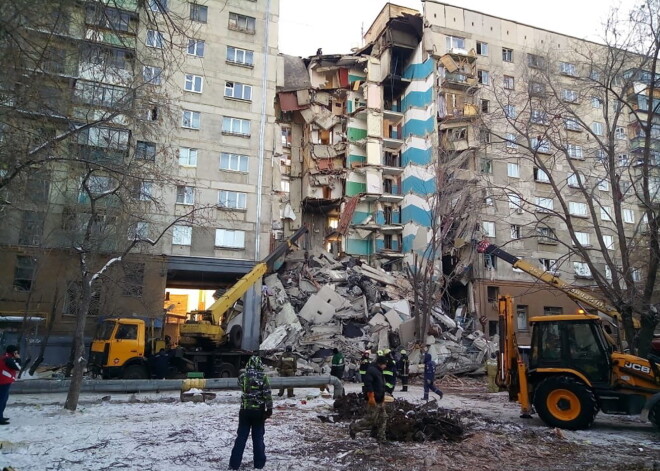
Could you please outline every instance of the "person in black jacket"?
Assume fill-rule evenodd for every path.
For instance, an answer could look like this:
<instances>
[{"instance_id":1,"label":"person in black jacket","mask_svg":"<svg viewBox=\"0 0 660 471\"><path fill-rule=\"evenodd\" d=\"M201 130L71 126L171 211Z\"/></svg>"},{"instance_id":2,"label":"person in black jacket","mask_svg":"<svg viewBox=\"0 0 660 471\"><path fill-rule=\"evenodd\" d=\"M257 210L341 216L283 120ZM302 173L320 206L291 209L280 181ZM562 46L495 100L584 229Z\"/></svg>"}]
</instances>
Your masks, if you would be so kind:
<instances>
[{"instance_id":1,"label":"person in black jacket","mask_svg":"<svg viewBox=\"0 0 660 471\"><path fill-rule=\"evenodd\" d=\"M408 388L409 366L409 359L406 350L401 350L400 354L401 356L398 362L398 374L401 379L402 387L401 392L407 392Z\"/></svg>"},{"instance_id":2,"label":"person in black jacket","mask_svg":"<svg viewBox=\"0 0 660 471\"><path fill-rule=\"evenodd\" d=\"M356 437L357 432L375 429L378 442L382 442L386 441L386 435L387 415L384 404L385 394L385 381L383 375L383 371L386 367L388 363L388 359L383 356L379 356L374 363L370 364L363 379L364 384L364 388L368 402L368 406L367 413L365 417L350 424L349 429L349 433L352 439Z\"/></svg>"}]
</instances>

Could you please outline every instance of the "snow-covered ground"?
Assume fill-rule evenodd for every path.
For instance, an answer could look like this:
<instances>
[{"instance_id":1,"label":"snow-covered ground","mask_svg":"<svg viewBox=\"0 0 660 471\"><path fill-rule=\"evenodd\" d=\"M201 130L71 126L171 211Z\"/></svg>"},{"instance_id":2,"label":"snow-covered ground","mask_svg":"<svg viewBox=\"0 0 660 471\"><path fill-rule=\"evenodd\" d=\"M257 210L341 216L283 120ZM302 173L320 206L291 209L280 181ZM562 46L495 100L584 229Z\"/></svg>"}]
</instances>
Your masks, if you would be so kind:
<instances>
[{"instance_id":1,"label":"snow-covered ground","mask_svg":"<svg viewBox=\"0 0 660 471\"><path fill-rule=\"evenodd\" d=\"M155 394L82 394L78 410L72 413L63 409L65 394L11 395L6 414L12 420L10 425L0 426L0 466L12 466L16 471L68 470L105 470L178 471L226 469L235 435L239 404L239 391L217 391L217 398L206 403L180 402L178 392ZM394 444L380 448L369 438L350 440L346 423L322 423L318 416L332 414L333 399L320 397L318 389L299 389L293 399L274 397L275 407L273 416L266 424L267 471L346 470L424 470L457 469L456 458L448 459L448 453L455 453L467 461L470 457L469 447L493 448L495 454L520 451L527 454L524 444L552 463L553 450L576 449L576 460L589 449L598 454L611 453L610 463L639 457L639 462L660 467L660 435L648 424L641 424L637 418L599 415L593 428L586 431L573 432L552 430L544 427L538 418L527 420L519 419L517 405L508 402L506 393L488 394L482 391L448 391L441 403L444 407L476 413L469 438L459 443ZM422 388L414 384L407 393L395 392L396 397L421 404ZM252 448L249 440L241 469L252 469ZM528 458L536 463L536 467L497 467L493 469L579 469L556 467L541 467L535 457ZM487 454L483 465L467 469L491 469ZM359 386L348 382L346 392L358 392ZM644 467L628 467L622 469L648 469Z\"/></svg>"}]
</instances>

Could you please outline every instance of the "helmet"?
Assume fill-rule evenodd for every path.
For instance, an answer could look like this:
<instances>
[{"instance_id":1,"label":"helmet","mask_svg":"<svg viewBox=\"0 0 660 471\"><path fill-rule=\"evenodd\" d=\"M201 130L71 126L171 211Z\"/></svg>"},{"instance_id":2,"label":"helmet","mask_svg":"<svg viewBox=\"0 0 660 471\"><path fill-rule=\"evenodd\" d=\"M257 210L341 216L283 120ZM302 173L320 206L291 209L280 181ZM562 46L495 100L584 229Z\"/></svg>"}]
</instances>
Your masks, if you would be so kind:
<instances>
[{"instance_id":1,"label":"helmet","mask_svg":"<svg viewBox=\"0 0 660 471\"><path fill-rule=\"evenodd\" d=\"M370 350L366 350L363 352L363 356L369 356L371 355L371 351Z\"/></svg>"},{"instance_id":2,"label":"helmet","mask_svg":"<svg viewBox=\"0 0 660 471\"><path fill-rule=\"evenodd\" d=\"M407 355L407 351L403 349L400 351L401 356L402 355Z\"/></svg>"},{"instance_id":3,"label":"helmet","mask_svg":"<svg viewBox=\"0 0 660 471\"><path fill-rule=\"evenodd\" d=\"M382 356L384 352L382 351L384 350L378 350L377 352L377 356Z\"/></svg>"},{"instance_id":4,"label":"helmet","mask_svg":"<svg viewBox=\"0 0 660 471\"><path fill-rule=\"evenodd\" d=\"M286 347L286 352L292 352L292 345L291 347L290 345Z\"/></svg>"},{"instance_id":5,"label":"helmet","mask_svg":"<svg viewBox=\"0 0 660 471\"><path fill-rule=\"evenodd\" d=\"M384 349L383 351L383 355L387 355L391 353L391 350L389 349Z\"/></svg>"}]
</instances>

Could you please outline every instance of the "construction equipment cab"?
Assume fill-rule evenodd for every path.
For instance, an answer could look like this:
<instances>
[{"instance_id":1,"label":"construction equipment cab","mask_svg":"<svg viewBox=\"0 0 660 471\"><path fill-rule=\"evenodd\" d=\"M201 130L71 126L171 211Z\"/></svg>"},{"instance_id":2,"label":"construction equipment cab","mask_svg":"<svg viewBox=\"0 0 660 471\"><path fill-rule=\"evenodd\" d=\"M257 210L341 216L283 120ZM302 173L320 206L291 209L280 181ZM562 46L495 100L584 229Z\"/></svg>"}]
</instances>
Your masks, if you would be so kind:
<instances>
[{"instance_id":1,"label":"construction equipment cab","mask_svg":"<svg viewBox=\"0 0 660 471\"><path fill-rule=\"evenodd\" d=\"M520 403L523 417L528 417L535 411L544 422L550 426L568 429L582 429L590 427L598 412L609 414L641 415L644 420L649 420L660 428L660 358L655 356L645 359L616 351L606 339L601 320L597 315L582 314L538 316L530 318L531 334L531 349L527 365L523 360L518 348L515 330L513 302L511 296L501 296L498 301L500 325L500 345L497 384L509 390L509 398Z\"/></svg>"}]
</instances>

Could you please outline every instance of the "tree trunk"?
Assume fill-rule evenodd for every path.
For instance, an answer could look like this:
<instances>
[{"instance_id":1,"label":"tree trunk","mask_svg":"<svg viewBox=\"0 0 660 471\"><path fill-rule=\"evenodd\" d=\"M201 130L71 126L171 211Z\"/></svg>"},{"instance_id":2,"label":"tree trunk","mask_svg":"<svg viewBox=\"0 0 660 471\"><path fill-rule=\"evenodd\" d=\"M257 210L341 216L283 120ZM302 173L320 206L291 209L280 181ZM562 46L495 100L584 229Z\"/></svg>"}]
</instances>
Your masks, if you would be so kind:
<instances>
[{"instance_id":1,"label":"tree trunk","mask_svg":"<svg viewBox=\"0 0 660 471\"><path fill-rule=\"evenodd\" d=\"M85 349L84 337L86 320L91 300L91 288L88 278L84 276L82 286L82 298L76 318L76 326L74 336L74 347L73 366L70 386L65 403L64 408L71 411L75 411L77 407L85 369L87 362L87 353Z\"/></svg>"},{"instance_id":2,"label":"tree trunk","mask_svg":"<svg viewBox=\"0 0 660 471\"><path fill-rule=\"evenodd\" d=\"M620 310L625 336L631 354L635 354L636 350L635 331L633 322L632 307L630 306L623 306Z\"/></svg>"},{"instance_id":3,"label":"tree trunk","mask_svg":"<svg viewBox=\"0 0 660 471\"><path fill-rule=\"evenodd\" d=\"M651 350L651 342L654 336L655 327L658 321L657 318L657 312L649 311L650 312L643 313L640 318L641 329L638 334L636 341L637 353L639 357L646 358Z\"/></svg>"}]
</instances>

